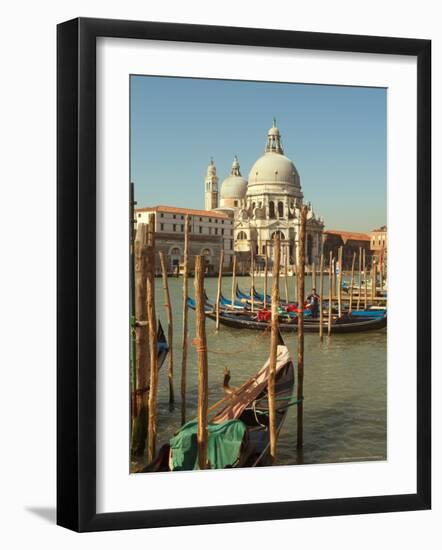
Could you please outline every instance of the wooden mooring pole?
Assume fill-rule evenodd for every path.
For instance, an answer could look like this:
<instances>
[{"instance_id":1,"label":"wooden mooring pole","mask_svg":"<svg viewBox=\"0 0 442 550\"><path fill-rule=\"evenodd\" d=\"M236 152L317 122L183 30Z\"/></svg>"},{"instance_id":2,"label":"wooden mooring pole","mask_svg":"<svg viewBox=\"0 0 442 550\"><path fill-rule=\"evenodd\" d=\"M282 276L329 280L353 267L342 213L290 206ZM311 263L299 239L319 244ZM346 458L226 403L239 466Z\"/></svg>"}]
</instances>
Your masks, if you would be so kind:
<instances>
[{"instance_id":1,"label":"wooden mooring pole","mask_svg":"<svg viewBox=\"0 0 442 550\"><path fill-rule=\"evenodd\" d=\"M366 252L364 248L363 251L363 269L364 289L364 309L367 309L367 280L366 261Z\"/></svg>"},{"instance_id":2,"label":"wooden mooring pole","mask_svg":"<svg viewBox=\"0 0 442 550\"><path fill-rule=\"evenodd\" d=\"M354 251L352 260L351 277L349 293L349 302L348 313L351 314L352 310L353 293L354 279L354 271L356 256L356 252Z\"/></svg>"},{"instance_id":3,"label":"wooden mooring pole","mask_svg":"<svg viewBox=\"0 0 442 550\"><path fill-rule=\"evenodd\" d=\"M372 259L371 278L371 300L373 304L376 296L376 285L377 281L376 266L375 258L374 255Z\"/></svg>"},{"instance_id":4,"label":"wooden mooring pole","mask_svg":"<svg viewBox=\"0 0 442 550\"><path fill-rule=\"evenodd\" d=\"M306 226L306 221L308 209L307 205L304 205L301 210L299 242L300 249L299 254L298 292L298 331L297 329L298 340L297 369L298 373L297 396L297 448L300 449L303 445L303 394L304 372L304 308L305 286L305 248Z\"/></svg>"},{"instance_id":5,"label":"wooden mooring pole","mask_svg":"<svg viewBox=\"0 0 442 550\"><path fill-rule=\"evenodd\" d=\"M341 318L342 314L342 299L341 301L342 293L342 280L343 258L343 248L341 245L339 248L338 255L338 259L339 269L337 278L338 292L338 317Z\"/></svg>"},{"instance_id":6,"label":"wooden mooring pole","mask_svg":"<svg viewBox=\"0 0 442 550\"><path fill-rule=\"evenodd\" d=\"M147 265L148 229L147 224L138 224L134 244L134 278L135 302L134 306L135 320L134 324L135 338L135 347L136 383L134 397L136 401L136 415L133 422L132 439L132 452L136 457L144 454L147 438L148 392L150 363L147 324L147 309L146 305L147 299L146 283L147 279Z\"/></svg>"},{"instance_id":7,"label":"wooden mooring pole","mask_svg":"<svg viewBox=\"0 0 442 550\"><path fill-rule=\"evenodd\" d=\"M220 304L221 295L222 279L222 274L224 259L224 249L222 248L220 252L219 264L218 277L217 291L216 302L216 329L218 332L219 328L219 324Z\"/></svg>"},{"instance_id":8,"label":"wooden mooring pole","mask_svg":"<svg viewBox=\"0 0 442 550\"><path fill-rule=\"evenodd\" d=\"M253 313L254 309L254 272L255 268L254 263L254 255L253 244L251 241L250 246L250 254L251 252L250 259L250 286L251 306L251 310Z\"/></svg>"},{"instance_id":9,"label":"wooden mooring pole","mask_svg":"<svg viewBox=\"0 0 442 550\"><path fill-rule=\"evenodd\" d=\"M233 256L232 281L231 296L231 304L232 310L234 307L235 299L236 279L236 275L237 257L235 253Z\"/></svg>"},{"instance_id":10,"label":"wooden mooring pole","mask_svg":"<svg viewBox=\"0 0 442 550\"><path fill-rule=\"evenodd\" d=\"M169 392L169 403L174 404L174 393L173 370L173 316L169 290L167 269L163 252L161 250L159 253L160 262L162 273L163 290L164 300L164 306L166 310L168 323L168 345L169 349L168 354L168 370Z\"/></svg>"},{"instance_id":11,"label":"wooden mooring pole","mask_svg":"<svg viewBox=\"0 0 442 550\"><path fill-rule=\"evenodd\" d=\"M331 332L332 317L333 301L333 255L332 251L330 251L329 268L329 286L328 321L328 336L330 336Z\"/></svg>"},{"instance_id":12,"label":"wooden mooring pole","mask_svg":"<svg viewBox=\"0 0 442 550\"><path fill-rule=\"evenodd\" d=\"M197 437L198 451L198 465L200 470L209 468L208 461L208 374L207 347L205 325L205 308L204 285L204 256L197 256L195 266L195 278L194 282L196 305L195 315L196 323L196 338L195 343L198 362L198 411L197 415L198 421Z\"/></svg>"},{"instance_id":13,"label":"wooden mooring pole","mask_svg":"<svg viewBox=\"0 0 442 550\"><path fill-rule=\"evenodd\" d=\"M264 276L264 301L263 305L265 310L267 307L267 302L268 282L268 263L267 246L266 249L265 255Z\"/></svg>"},{"instance_id":14,"label":"wooden mooring pole","mask_svg":"<svg viewBox=\"0 0 442 550\"><path fill-rule=\"evenodd\" d=\"M380 285L380 290L382 294L384 283L383 265L384 253L384 246L383 244L379 257L379 265Z\"/></svg>"},{"instance_id":15,"label":"wooden mooring pole","mask_svg":"<svg viewBox=\"0 0 442 550\"><path fill-rule=\"evenodd\" d=\"M188 343L188 272L189 254L188 250L189 246L189 216L186 214L184 233L183 282L183 315L182 338L181 386L181 424L183 425L186 421L186 399L187 377L187 365Z\"/></svg>"},{"instance_id":16,"label":"wooden mooring pole","mask_svg":"<svg viewBox=\"0 0 442 550\"><path fill-rule=\"evenodd\" d=\"M361 286L361 281L362 261L362 249L363 248L359 247L358 276L358 285L359 287L357 299L357 309L359 312L360 308Z\"/></svg>"},{"instance_id":17,"label":"wooden mooring pole","mask_svg":"<svg viewBox=\"0 0 442 550\"><path fill-rule=\"evenodd\" d=\"M289 302L289 298L288 277L288 251L286 247L284 251L285 253L284 274L285 294L285 298L287 305Z\"/></svg>"},{"instance_id":18,"label":"wooden mooring pole","mask_svg":"<svg viewBox=\"0 0 442 550\"><path fill-rule=\"evenodd\" d=\"M316 290L316 269L315 262L313 262L312 265L312 271L311 278L312 276L311 283L311 288Z\"/></svg>"},{"instance_id":19,"label":"wooden mooring pole","mask_svg":"<svg viewBox=\"0 0 442 550\"><path fill-rule=\"evenodd\" d=\"M147 289L147 304L148 326L150 361L150 379L149 390L148 413L148 442L147 457L148 463L152 462L155 457L156 448L157 426L157 403L158 381L158 361L157 338L157 328L155 306L155 218L152 214L149 219L148 230Z\"/></svg>"},{"instance_id":20,"label":"wooden mooring pole","mask_svg":"<svg viewBox=\"0 0 442 550\"><path fill-rule=\"evenodd\" d=\"M323 278L324 260L324 256L321 252L320 263L319 286L319 309L320 317L319 332L320 340L323 341L323 323L324 319L323 310Z\"/></svg>"},{"instance_id":21,"label":"wooden mooring pole","mask_svg":"<svg viewBox=\"0 0 442 550\"><path fill-rule=\"evenodd\" d=\"M281 249L280 236L274 236L273 251L272 282L271 301L271 330L270 353L268 384L269 425L270 443L270 458L271 464L275 464L276 460L277 446L276 402L276 391L275 386L277 358L278 334L279 284L280 260L280 253Z\"/></svg>"}]
</instances>

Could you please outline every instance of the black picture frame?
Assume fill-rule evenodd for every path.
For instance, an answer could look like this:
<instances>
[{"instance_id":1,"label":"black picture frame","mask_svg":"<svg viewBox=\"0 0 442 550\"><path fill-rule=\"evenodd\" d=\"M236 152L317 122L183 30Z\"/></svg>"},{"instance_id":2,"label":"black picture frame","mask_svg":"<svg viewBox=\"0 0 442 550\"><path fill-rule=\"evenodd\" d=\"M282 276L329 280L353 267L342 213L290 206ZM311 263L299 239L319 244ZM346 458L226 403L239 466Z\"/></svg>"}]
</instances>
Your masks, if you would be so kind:
<instances>
[{"instance_id":1,"label":"black picture frame","mask_svg":"<svg viewBox=\"0 0 442 550\"><path fill-rule=\"evenodd\" d=\"M57 33L58 56L57 63L57 139L58 179L57 216L58 235L57 244L57 498L57 524L78 532L293 518L419 510L429 509L431 505L431 329L430 306L431 272L431 40L334 34L148 22L80 18L58 24ZM403 55L417 57L417 270L417 353L416 362L417 384L417 493L367 497L202 507L96 514L96 285L96 73L96 41L97 37L107 37L318 50Z\"/></svg>"}]
</instances>

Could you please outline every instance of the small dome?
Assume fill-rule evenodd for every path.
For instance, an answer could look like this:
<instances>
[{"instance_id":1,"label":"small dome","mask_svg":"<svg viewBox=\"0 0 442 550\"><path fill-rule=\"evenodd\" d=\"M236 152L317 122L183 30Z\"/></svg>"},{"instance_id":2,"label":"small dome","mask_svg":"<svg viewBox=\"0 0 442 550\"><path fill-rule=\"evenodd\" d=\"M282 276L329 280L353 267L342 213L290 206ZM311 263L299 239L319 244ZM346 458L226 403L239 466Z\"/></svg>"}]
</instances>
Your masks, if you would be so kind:
<instances>
[{"instance_id":1,"label":"small dome","mask_svg":"<svg viewBox=\"0 0 442 550\"><path fill-rule=\"evenodd\" d=\"M241 176L240 165L237 156L235 155L232 165L231 174L223 181L221 189L221 199L242 199L245 197L247 190L247 180Z\"/></svg>"},{"instance_id":2,"label":"small dome","mask_svg":"<svg viewBox=\"0 0 442 550\"><path fill-rule=\"evenodd\" d=\"M242 199L245 197L247 190L247 181L243 177L231 175L223 181L221 188L221 199Z\"/></svg>"}]
</instances>

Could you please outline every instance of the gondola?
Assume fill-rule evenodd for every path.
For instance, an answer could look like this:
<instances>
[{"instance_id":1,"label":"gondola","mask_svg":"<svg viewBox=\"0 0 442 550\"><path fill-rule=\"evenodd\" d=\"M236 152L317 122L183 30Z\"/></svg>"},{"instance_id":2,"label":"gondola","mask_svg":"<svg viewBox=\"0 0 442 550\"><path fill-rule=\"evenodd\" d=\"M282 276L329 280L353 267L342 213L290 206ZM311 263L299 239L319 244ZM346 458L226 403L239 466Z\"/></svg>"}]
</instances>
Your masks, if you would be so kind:
<instances>
[{"instance_id":1,"label":"gondola","mask_svg":"<svg viewBox=\"0 0 442 550\"><path fill-rule=\"evenodd\" d=\"M340 318L333 317L331 328L331 333L350 333L381 329L387 325L387 315L384 311L382 316L377 312L371 316L351 315L344 315ZM258 320L258 314L234 314L227 312L220 312L219 318L219 322L224 325L234 328L241 329L266 330L270 330L270 320ZM279 329L284 332L296 332L298 325L297 318L284 316L279 323ZM304 332L315 333L319 333L319 319L304 318ZM328 326L328 319L324 317L323 326L323 331L327 334ZM207 312L206 315L214 321L217 316L212 312Z\"/></svg>"},{"instance_id":2,"label":"gondola","mask_svg":"<svg viewBox=\"0 0 442 550\"><path fill-rule=\"evenodd\" d=\"M256 467L268 464L270 447L268 390L269 358L262 368L239 388L230 390L223 398L209 409L209 455L218 457L208 465L212 468L227 468ZM168 443L162 446L156 458L152 463L140 470L140 472L152 472L197 469L197 443L195 427L197 420L193 420L182 427ZM293 404L292 397L295 383L294 376L294 367L287 348L279 334L275 384L277 409L276 414L277 436L281 431L289 406ZM228 449L229 462L225 463L226 452L223 456L223 443ZM186 454L183 460L183 445L178 448L178 443L182 444L184 439L186 445ZM216 452L210 455L210 450L216 445ZM236 442L232 437L232 432L237 435ZM193 435L187 438L183 436L189 434ZM185 463L187 467L181 467ZM224 434L226 439L222 440Z\"/></svg>"}]
</instances>

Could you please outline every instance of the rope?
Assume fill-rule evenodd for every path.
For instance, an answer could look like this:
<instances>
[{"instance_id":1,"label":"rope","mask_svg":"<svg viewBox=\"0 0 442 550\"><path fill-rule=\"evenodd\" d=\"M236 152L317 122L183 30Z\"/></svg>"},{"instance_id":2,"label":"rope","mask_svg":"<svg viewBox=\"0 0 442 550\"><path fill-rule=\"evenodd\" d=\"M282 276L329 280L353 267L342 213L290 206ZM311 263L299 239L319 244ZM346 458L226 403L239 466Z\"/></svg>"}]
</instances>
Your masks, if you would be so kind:
<instances>
[{"instance_id":1,"label":"rope","mask_svg":"<svg viewBox=\"0 0 442 550\"><path fill-rule=\"evenodd\" d=\"M200 353L207 352L207 347L202 345L201 346L200 339L198 338L194 338L191 343L195 348L197 353Z\"/></svg>"},{"instance_id":2,"label":"rope","mask_svg":"<svg viewBox=\"0 0 442 550\"><path fill-rule=\"evenodd\" d=\"M277 411L285 410L291 406L296 405L300 403L304 400L303 396L301 399L294 399L283 406L277 407ZM256 409L257 411L258 412L262 414L267 415L269 414L269 410L263 409ZM276 401L280 400L291 399L291 396L286 396L288 397L275 398Z\"/></svg>"}]
</instances>

